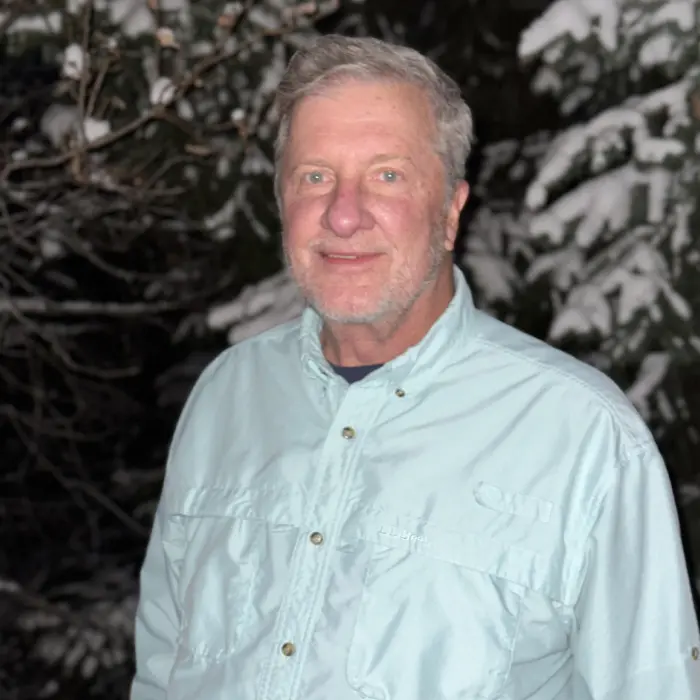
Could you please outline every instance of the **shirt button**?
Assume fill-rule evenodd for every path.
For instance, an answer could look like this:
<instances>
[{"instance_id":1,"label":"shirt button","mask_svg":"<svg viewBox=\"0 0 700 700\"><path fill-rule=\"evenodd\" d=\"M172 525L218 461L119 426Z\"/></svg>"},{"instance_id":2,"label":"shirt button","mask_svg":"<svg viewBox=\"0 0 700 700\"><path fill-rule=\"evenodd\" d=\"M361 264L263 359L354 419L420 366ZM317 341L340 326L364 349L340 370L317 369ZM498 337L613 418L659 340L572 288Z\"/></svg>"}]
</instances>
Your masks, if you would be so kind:
<instances>
[{"instance_id":1,"label":"shirt button","mask_svg":"<svg viewBox=\"0 0 700 700\"><path fill-rule=\"evenodd\" d=\"M356 434L355 430L351 427L348 426L342 429L342 437L347 440L350 440L355 438Z\"/></svg>"},{"instance_id":2,"label":"shirt button","mask_svg":"<svg viewBox=\"0 0 700 700\"><path fill-rule=\"evenodd\" d=\"M697 661L700 657L700 648L696 647L693 647L691 651L691 656L694 661Z\"/></svg>"},{"instance_id":3,"label":"shirt button","mask_svg":"<svg viewBox=\"0 0 700 700\"><path fill-rule=\"evenodd\" d=\"M281 650L282 654L287 657L291 657L295 653L296 649L294 644L290 642L287 642L282 645Z\"/></svg>"},{"instance_id":4,"label":"shirt button","mask_svg":"<svg viewBox=\"0 0 700 700\"><path fill-rule=\"evenodd\" d=\"M319 532L313 532L310 536L310 540L312 544L316 545L320 545L323 543L324 539L323 535Z\"/></svg>"},{"instance_id":5,"label":"shirt button","mask_svg":"<svg viewBox=\"0 0 700 700\"><path fill-rule=\"evenodd\" d=\"M398 398L402 398L406 396L406 392L403 389L399 388L395 390L395 394Z\"/></svg>"}]
</instances>

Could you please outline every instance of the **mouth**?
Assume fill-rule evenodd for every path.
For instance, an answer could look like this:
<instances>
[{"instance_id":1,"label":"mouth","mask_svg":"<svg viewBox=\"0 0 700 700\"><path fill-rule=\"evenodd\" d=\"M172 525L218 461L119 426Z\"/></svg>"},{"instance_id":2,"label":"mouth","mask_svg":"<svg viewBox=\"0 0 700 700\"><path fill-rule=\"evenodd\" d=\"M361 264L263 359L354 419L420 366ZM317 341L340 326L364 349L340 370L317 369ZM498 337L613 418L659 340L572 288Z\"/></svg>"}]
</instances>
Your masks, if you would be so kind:
<instances>
[{"instance_id":1,"label":"mouth","mask_svg":"<svg viewBox=\"0 0 700 700\"><path fill-rule=\"evenodd\" d=\"M321 253L321 256L324 261L330 264L341 265L359 265L368 263L375 260L380 256L376 253L338 253Z\"/></svg>"}]
</instances>

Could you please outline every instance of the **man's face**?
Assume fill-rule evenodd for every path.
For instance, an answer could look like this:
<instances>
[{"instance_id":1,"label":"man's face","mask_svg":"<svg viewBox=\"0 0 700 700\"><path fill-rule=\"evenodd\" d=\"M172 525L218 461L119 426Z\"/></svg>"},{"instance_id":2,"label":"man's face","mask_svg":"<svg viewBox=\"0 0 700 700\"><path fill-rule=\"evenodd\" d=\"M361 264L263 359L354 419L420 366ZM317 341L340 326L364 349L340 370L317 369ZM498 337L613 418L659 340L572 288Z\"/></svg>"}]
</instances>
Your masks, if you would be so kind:
<instances>
[{"instance_id":1,"label":"man's face","mask_svg":"<svg viewBox=\"0 0 700 700\"><path fill-rule=\"evenodd\" d=\"M325 90L321 95L305 97L298 105L293 116L281 174L282 215L285 251L289 266L304 295L325 319L341 323L374 323L402 315L421 296L428 293L439 274L452 275L448 252L453 248L459 213L466 197L466 188L445 207L446 186L443 165L435 149L435 127L432 112L424 92L409 84L349 81Z\"/></svg>"}]
</instances>

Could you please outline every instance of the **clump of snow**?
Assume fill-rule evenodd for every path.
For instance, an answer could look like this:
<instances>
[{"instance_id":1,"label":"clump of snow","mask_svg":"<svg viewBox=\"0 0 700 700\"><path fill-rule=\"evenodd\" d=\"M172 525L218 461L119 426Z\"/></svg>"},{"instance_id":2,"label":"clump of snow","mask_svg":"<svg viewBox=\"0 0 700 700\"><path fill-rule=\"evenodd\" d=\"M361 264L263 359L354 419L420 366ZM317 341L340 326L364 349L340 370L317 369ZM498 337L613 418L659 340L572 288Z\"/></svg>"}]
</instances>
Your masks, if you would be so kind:
<instances>
[{"instance_id":1,"label":"clump of snow","mask_svg":"<svg viewBox=\"0 0 700 700\"><path fill-rule=\"evenodd\" d=\"M160 76L151 85L149 98L152 105L167 105L171 104L176 94L176 87L170 78Z\"/></svg>"},{"instance_id":2,"label":"clump of snow","mask_svg":"<svg viewBox=\"0 0 700 700\"><path fill-rule=\"evenodd\" d=\"M66 146L71 139L84 139L88 144L106 136L112 130L109 121L89 117L84 120L81 128L78 108L72 105L53 104L47 109L40 122L40 130L49 140L56 149Z\"/></svg>"},{"instance_id":3,"label":"clump of snow","mask_svg":"<svg viewBox=\"0 0 700 700\"><path fill-rule=\"evenodd\" d=\"M68 45L64 53L62 68L62 74L69 79L79 81L83 75L87 65L87 58L81 46L75 43Z\"/></svg>"},{"instance_id":4,"label":"clump of snow","mask_svg":"<svg viewBox=\"0 0 700 700\"><path fill-rule=\"evenodd\" d=\"M588 285L576 287L572 292L565 307L557 314L549 331L549 338L556 341L566 337L570 334L587 334L596 331L605 336L611 332L612 326L612 311L608 302L601 289L597 287Z\"/></svg>"},{"instance_id":5,"label":"clump of snow","mask_svg":"<svg viewBox=\"0 0 700 700\"><path fill-rule=\"evenodd\" d=\"M193 121L196 116L193 105L189 100L185 99L181 99L177 101L176 109L177 113L180 118L186 121Z\"/></svg>"},{"instance_id":6,"label":"clump of snow","mask_svg":"<svg viewBox=\"0 0 700 700\"><path fill-rule=\"evenodd\" d=\"M15 117L11 123L10 128L11 133L17 133L21 132L31 125L28 119L24 117Z\"/></svg>"},{"instance_id":7,"label":"clump of snow","mask_svg":"<svg viewBox=\"0 0 700 700\"><path fill-rule=\"evenodd\" d=\"M40 253L43 259L47 260L59 258L63 256L65 251L65 247L56 237L45 234L39 238Z\"/></svg>"},{"instance_id":8,"label":"clump of snow","mask_svg":"<svg viewBox=\"0 0 700 700\"><path fill-rule=\"evenodd\" d=\"M156 32L156 38L161 46L168 48L178 48L178 43L174 33L172 29L168 27L159 27Z\"/></svg>"},{"instance_id":9,"label":"clump of snow","mask_svg":"<svg viewBox=\"0 0 700 700\"><path fill-rule=\"evenodd\" d=\"M207 326L213 330L224 330L229 328L228 341L233 344L280 324L297 318L304 309L305 303L296 284L285 270L257 285L246 288L235 301L212 308L207 317Z\"/></svg>"},{"instance_id":10,"label":"clump of snow","mask_svg":"<svg viewBox=\"0 0 700 700\"><path fill-rule=\"evenodd\" d=\"M510 213L497 213L485 208L478 212L471 224L467 244L467 253L464 259L471 276L486 304L494 304L498 302L512 302L514 294L520 283L519 277L511 261L505 253L505 240L509 227L516 225L516 218Z\"/></svg>"},{"instance_id":11,"label":"clump of snow","mask_svg":"<svg viewBox=\"0 0 700 700\"><path fill-rule=\"evenodd\" d=\"M241 2L227 2L224 6L219 16L218 21L218 26L229 28L233 27L245 9Z\"/></svg>"},{"instance_id":12,"label":"clump of snow","mask_svg":"<svg viewBox=\"0 0 700 700\"><path fill-rule=\"evenodd\" d=\"M265 31L278 31L281 27L280 17L279 13L274 12L257 3L256 5L252 7L248 14L248 20L256 27Z\"/></svg>"},{"instance_id":13,"label":"clump of snow","mask_svg":"<svg viewBox=\"0 0 700 700\"><path fill-rule=\"evenodd\" d=\"M78 109L73 105L51 104L44 113L40 121L40 130L49 140L54 148L60 148L66 141L69 136L73 133L78 122Z\"/></svg>"},{"instance_id":14,"label":"clump of snow","mask_svg":"<svg viewBox=\"0 0 700 700\"><path fill-rule=\"evenodd\" d=\"M572 40L582 42L594 33L602 45L611 52L617 47L621 0L557 0L522 33L519 46L519 54L522 60L529 61L563 40Z\"/></svg>"},{"instance_id":15,"label":"clump of snow","mask_svg":"<svg viewBox=\"0 0 700 700\"><path fill-rule=\"evenodd\" d=\"M74 15L80 13L85 6L89 0L66 0L66 11L70 14ZM99 6L104 4L104 0L101 3L100 0L96 0L95 5L98 10L105 9Z\"/></svg>"},{"instance_id":16,"label":"clump of snow","mask_svg":"<svg viewBox=\"0 0 700 700\"><path fill-rule=\"evenodd\" d=\"M635 381L629 389L627 395L643 416L648 417L650 413L650 407L649 402L654 393L663 381L669 368L671 361L670 353L658 352L647 355L642 362L641 368Z\"/></svg>"},{"instance_id":17,"label":"clump of snow","mask_svg":"<svg viewBox=\"0 0 700 700\"><path fill-rule=\"evenodd\" d=\"M3 32L8 35L25 33L48 34L59 34L63 28L63 19L62 12L58 11L54 11L44 14L37 14L19 13L16 17L11 17L8 12L0 12L0 25L4 26Z\"/></svg>"},{"instance_id":18,"label":"clump of snow","mask_svg":"<svg viewBox=\"0 0 700 700\"><path fill-rule=\"evenodd\" d=\"M225 240L232 237L234 233L233 221L237 208L235 193L234 196L230 197L218 210L204 219L204 225L206 229L215 233L217 240Z\"/></svg>"},{"instance_id":19,"label":"clump of snow","mask_svg":"<svg viewBox=\"0 0 700 700\"><path fill-rule=\"evenodd\" d=\"M120 27L122 33L128 37L135 37L147 33L153 33L156 28L156 22L153 14L147 4L144 0L111 0L109 4L110 18L112 22Z\"/></svg>"},{"instance_id":20,"label":"clump of snow","mask_svg":"<svg viewBox=\"0 0 700 700\"><path fill-rule=\"evenodd\" d=\"M649 68L666 62L673 49L673 39L669 32L653 36L640 48L638 56L640 65L646 68Z\"/></svg>"},{"instance_id":21,"label":"clump of snow","mask_svg":"<svg viewBox=\"0 0 700 700\"><path fill-rule=\"evenodd\" d=\"M110 121L97 119L89 117L84 120L82 132L85 138L86 142L91 143L103 138L109 134L111 130Z\"/></svg>"}]
</instances>

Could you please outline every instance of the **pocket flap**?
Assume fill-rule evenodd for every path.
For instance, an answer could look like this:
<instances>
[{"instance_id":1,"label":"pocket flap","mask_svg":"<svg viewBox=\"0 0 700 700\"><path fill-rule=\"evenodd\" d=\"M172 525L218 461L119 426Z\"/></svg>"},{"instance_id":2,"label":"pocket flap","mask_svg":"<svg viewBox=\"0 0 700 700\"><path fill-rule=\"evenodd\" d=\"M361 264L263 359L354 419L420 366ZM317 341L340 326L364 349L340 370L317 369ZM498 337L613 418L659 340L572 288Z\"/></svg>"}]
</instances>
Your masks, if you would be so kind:
<instances>
[{"instance_id":1,"label":"pocket flap","mask_svg":"<svg viewBox=\"0 0 700 700\"><path fill-rule=\"evenodd\" d=\"M423 556L451 563L503 579L539 592L554 600L570 605L575 602L579 569L570 564L563 545L557 546L552 543L545 548L537 550L516 546L499 537L490 538L482 534L451 530L411 518L383 513L367 513L360 519L356 520L355 533L358 538L385 547L404 550Z\"/></svg>"},{"instance_id":2,"label":"pocket flap","mask_svg":"<svg viewBox=\"0 0 700 700\"><path fill-rule=\"evenodd\" d=\"M172 492L165 500L167 513L171 516L200 517L229 517L241 519L265 521L274 524L298 526L302 522L303 498L301 493L295 493L288 486L284 489L272 487L262 488L203 487L195 487Z\"/></svg>"},{"instance_id":3,"label":"pocket flap","mask_svg":"<svg viewBox=\"0 0 700 700\"><path fill-rule=\"evenodd\" d=\"M552 502L537 498L523 493L504 490L492 484L481 481L474 488L474 496L477 503L482 506L498 512L506 513L545 523L549 522L552 516L553 506Z\"/></svg>"}]
</instances>

